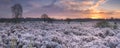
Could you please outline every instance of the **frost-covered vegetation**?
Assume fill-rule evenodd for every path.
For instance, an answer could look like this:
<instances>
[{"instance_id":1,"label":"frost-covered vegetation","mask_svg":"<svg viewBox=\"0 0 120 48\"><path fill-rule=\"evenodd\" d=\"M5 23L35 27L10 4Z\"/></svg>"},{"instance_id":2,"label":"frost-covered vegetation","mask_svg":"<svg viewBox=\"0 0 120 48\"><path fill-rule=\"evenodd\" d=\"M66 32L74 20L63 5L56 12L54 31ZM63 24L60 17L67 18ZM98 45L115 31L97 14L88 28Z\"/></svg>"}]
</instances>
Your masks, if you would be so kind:
<instances>
[{"instance_id":1,"label":"frost-covered vegetation","mask_svg":"<svg viewBox=\"0 0 120 48\"><path fill-rule=\"evenodd\" d=\"M96 22L96 27L105 28L106 27L110 27L110 26L109 22L105 21L101 21L97 23Z\"/></svg>"},{"instance_id":2,"label":"frost-covered vegetation","mask_svg":"<svg viewBox=\"0 0 120 48\"><path fill-rule=\"evenodd\" d=\"M26 22L22 22L18 24L12 23L0 23L0 48L120 48L120 23L118 22L114 23L114 22L105 23L106 25L111 24L109 25L114 27L107 27L101 28L101 25L97 23L99 22L98 21L84 22L70 22L68 25L68 23L63 21L59 22L47 23L48 22L37 21L31 22L33 21L30 21ZM96 27L94 26L99 25L100 27ZM104 26L103 24L105 24L103 23L100 23ZM117 29L116 27L117 25Z\"/></svg>"}]
</instances>

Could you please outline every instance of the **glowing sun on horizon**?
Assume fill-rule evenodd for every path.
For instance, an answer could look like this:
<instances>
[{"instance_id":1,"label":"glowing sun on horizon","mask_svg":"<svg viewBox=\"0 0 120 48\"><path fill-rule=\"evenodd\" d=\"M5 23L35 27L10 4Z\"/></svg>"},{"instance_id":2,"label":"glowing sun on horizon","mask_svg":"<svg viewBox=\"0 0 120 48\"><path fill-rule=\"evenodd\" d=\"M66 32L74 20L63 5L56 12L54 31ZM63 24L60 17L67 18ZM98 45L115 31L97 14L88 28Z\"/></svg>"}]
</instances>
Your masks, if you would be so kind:
<instances>
[{"instance_id":1,"label":"glowing sun on horizon","mask_svg":"<svg viewBox=\"0 0 120 48\"><path fill-rule=\"evenodd\" d=\"M93 19L101 19L99 17L93 16L89 18Z\"/></svg>"},{"instance_id":2,"label":"glowing sun on horizon","mask_svg":"<svg viewBox=\"0 0 120 48\"><path fill-rule=\"evenodd\" d=\"M104 15L97 14L93 14L89 17L92 19L106 19L102 16Z\"/></svg>"}]
</instances>

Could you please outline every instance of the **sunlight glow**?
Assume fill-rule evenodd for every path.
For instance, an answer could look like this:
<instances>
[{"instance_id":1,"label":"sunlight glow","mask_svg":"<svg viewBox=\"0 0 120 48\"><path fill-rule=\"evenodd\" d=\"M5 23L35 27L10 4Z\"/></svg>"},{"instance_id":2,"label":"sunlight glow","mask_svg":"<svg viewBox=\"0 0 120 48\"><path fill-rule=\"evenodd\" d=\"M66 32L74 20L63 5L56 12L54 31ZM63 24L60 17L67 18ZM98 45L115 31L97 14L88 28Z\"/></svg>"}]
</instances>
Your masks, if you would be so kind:
<instances>
[{"instance_id":1,"label":"sunlight glow","mask_svg":"<svg viewBox=\"0 0 120 48\"><path fill-rule=\"evenodd\" d=\"M106 19L106 17L102 14L91 14L90 17L92 19Z\"/></svg>"},{"instance_id":2,"label":"sunlight glow","mask_svg":"<svg viewBox=\"0 0 120 48\"><path fill-rule=\"evenodd\" d=\"M99 16L92 16L89 18L94 19L101 19L103 17Z\"/></svg>"}]
</instances>

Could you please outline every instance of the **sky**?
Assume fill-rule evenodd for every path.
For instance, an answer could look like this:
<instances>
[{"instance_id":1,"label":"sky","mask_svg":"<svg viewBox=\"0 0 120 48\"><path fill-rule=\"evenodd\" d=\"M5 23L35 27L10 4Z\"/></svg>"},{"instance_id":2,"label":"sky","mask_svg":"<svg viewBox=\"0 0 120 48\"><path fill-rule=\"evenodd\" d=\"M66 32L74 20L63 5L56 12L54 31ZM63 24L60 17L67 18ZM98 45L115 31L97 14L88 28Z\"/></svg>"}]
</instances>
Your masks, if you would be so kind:
<instances>
[{"instance_id":1,"label":"sky","mask_svg":"<svg viewBox=\"0 0 120 48\"><path fill-rule=\"evenodd\" d=\"M13 16L12 17L11 7L16 4L18 4L18 3L22 5L23 11L23 17L26 18L40 18L42 14L47 14L49 17L54 18L60 19L71 18L85 18L98 19L102 18L105 19L113 17L114 18L120 18L120 0L0 0L0 18L12 18Z\"/></svg>"}]
</instances>

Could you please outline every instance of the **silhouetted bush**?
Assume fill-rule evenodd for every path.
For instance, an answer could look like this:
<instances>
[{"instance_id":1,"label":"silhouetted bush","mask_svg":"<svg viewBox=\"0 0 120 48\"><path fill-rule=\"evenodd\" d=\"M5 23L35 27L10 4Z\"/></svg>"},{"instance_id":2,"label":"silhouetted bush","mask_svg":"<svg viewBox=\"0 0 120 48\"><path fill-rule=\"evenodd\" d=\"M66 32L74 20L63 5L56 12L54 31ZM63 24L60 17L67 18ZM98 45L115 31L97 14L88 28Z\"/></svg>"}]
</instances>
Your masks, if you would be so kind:
<instances>
[{"instance_id":1,"label":"silhouetted bush","mask_svg":"<svg viewBox=\"0 0 120 48\"><path fill-rule=\"evenodd\" d=\"M49 18L47 14L42 14L41 17L45 23L45 20L46 22L48 18Z\"/></svg>"},{"instance_id":2,"label":"silhouetted bush","mask_svg":"<svg viewBox=\"0 0 120 48\"><path fill-rule=\"evenodd\" d=\"M66 20L69 25L71 21L71 19L67 18Z\"/></svg>"},{"instance_id":3,"label":"silhouetted bush","mask_svg":"<svg viewBox=\"0 0 120 48\"><path fill-rule=\"evenodd\" d=\"M45 14L44 14L40 17L42 18L44 22L52 23L53 21L53 19L47 16L49 15Z\"/></svg>"}]
</instances>

